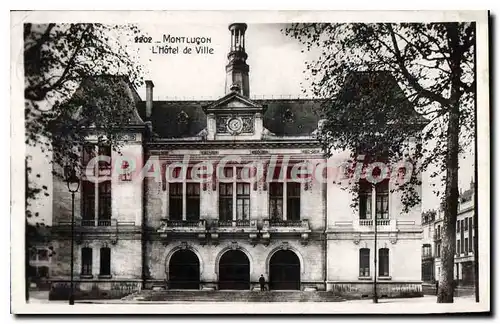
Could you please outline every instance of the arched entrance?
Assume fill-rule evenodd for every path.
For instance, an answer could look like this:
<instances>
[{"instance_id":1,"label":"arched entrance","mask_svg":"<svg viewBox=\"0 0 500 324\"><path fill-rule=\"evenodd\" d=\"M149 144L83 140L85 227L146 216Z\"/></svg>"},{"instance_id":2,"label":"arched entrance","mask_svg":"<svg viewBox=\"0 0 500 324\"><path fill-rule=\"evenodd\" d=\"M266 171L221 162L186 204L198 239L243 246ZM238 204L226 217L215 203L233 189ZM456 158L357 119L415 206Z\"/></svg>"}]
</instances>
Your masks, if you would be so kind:
<instances>
[{"instance_id":1,"label":"arched entrance","mask_svg":"<svg viewBox=\"0 0 500 324\"><path fill-rule=\"evenodd\" d=\"M179 250L172 255L169 264L169 289L199 289L200 275L200 263L198 257L193 251L187 250Z\"/></svg>"},{"instance_id":2,"label":"arched entrance","mask_svg":"<svg viewBox=\"0 0 500 324\"><path fill-rule=\"evenodd\" d=\"M244 290L248 290L250 287L250 263L248 258L245 253L239 250L230 250L223 254L219 262L219 289Z\"/></svg>"},{"instance_id":3,"label":"arched entrance","mask_svg":"<svg viewBox=\"0 0 500 324\"><path fill-rule=\"evenodd\" d=\"M300 260L294 252L289 250L280 250L273 254L271 258L269 267L270 269L269 285L271 290L300 290Z\"/></svg>"}]
</instances>

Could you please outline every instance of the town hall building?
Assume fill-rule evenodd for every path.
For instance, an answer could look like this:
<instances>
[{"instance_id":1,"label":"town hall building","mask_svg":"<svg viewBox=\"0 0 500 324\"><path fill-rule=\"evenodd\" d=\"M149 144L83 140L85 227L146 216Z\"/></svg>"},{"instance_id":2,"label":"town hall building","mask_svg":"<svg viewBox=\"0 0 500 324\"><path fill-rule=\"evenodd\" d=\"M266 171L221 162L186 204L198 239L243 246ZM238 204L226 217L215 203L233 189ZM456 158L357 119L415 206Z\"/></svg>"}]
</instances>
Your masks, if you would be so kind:
<instances>
[{"instance_id":1,"label":"town hall building","mask_svg":"<svg viewBox=\"0 0 500 324\"><path fill-rule=\"evenodd\" d=\"M245 50L246 24L236 23L229 26L231 43L226 70L225 95L214 101L153 101L154 82L146 80L146 101L141 100L135 89L123 78L103 77L104 82L124 83L124 96L129 96L134 103L136 113L122 132L120 153L108 147L101 147L89 137L90 153L82 157L87 164L97 155L111 155L111 161L132 156L134 161L124 161L121 172L113 172L109 165L100 162L92 169L93 175L109 176L106 181L94 182L84 175L76 196L74 234L74 279L77 298L118 298L142 290L214 290L260 290L259 279L263 274L268 290L326 291L333 294L366 297L373 295L373 280L378 279L378 296L421 296L421 215L420 204L405 214L397 192L391 193L391 183L386 181L359 195L359 207L352 208L353 193L343 189L329 172L318 167L350 155L342 151L326 158L316 135L322 124L320 99L250 99L249 67ZM56 253L50 257L51 298L65 298L69 287L71 244L71 195L63 179L54 177L52 243ZM147 177L141 177L134 171L127 171L132 164L139 166L147 165ZM374 225L377 225L377 247L374 251ZM317 181L318 174L327 181Z\"/></svg>"}]
</instances>

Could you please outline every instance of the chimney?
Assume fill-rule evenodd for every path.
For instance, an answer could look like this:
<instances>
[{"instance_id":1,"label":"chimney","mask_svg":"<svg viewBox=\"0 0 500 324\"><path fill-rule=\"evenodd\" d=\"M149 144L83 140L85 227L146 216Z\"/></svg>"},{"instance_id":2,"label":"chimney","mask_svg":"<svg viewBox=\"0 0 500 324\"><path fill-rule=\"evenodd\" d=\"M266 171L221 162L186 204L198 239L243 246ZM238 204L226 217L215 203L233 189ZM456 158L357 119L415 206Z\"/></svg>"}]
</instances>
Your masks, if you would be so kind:
<instances>
[{"instance_id":1,"label":"chimney","mask_svg":"<svg viewBox=\"0 0 500 324\"><path fill-rule=\"evenodd\" d=\"M229 30L231 34L231 44L230 51L228 55L228 63L226 66L226 78L225 93L227 94L234 91L244 96L249 97L249 66L245 63L248 56L245 50L245 32L247 28L247 25L243 23L234 23L229 26Z\"/></svg>"},{"instance_id":2,"label":"chimney","mask_svg":"<svg viewBox=\"0 0 500 324\"><path fill-rule=\"evenodd\" d=\"M149 120L151 117L153 105L153 92L154 84L151 80L147 80L145 81L146 87L146 120Z\"/></svg>"}]
</instances>

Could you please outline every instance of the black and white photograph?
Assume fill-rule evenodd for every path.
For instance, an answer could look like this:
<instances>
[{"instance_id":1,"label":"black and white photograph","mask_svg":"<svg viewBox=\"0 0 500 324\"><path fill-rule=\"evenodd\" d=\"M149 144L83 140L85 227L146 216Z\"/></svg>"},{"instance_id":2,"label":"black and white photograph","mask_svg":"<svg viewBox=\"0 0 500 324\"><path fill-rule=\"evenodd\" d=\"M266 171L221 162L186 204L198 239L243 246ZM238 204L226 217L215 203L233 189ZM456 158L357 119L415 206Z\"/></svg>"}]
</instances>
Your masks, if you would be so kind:
<instances>
[{"instance_id":1,"label":"black and white photograph","mask_svg":"<svg viewBox=\"0 0 500 324\"><path fill-rule=\"evenodd\" d=\"M282 314L465 313L490 312L490 190L489 15L488 11L397 11L388 12L282 11L147 11L11 11L11 296L11 313L39 313Z\"/></svg>"}]
</instances>

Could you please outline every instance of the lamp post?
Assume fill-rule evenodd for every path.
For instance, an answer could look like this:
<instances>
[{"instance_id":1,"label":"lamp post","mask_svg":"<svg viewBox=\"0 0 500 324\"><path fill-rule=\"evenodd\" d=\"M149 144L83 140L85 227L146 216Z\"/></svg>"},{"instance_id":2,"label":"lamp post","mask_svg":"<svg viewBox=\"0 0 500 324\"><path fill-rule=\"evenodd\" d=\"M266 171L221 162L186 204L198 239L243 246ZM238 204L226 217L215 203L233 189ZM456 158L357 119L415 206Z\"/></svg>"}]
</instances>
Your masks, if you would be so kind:
<instances>
[{"instance_id":1,"label":"lamp post","mask_svg":"<svg viewBox=\"0 0 500 324\"><path fill-rule=\"evenodd\" d=\"M80 185L80 180L77 175L74 167L68 166L65 168L66 180L68 189L71 193L72 199L72 203L71 226L71 246L70 281L70 289L69 304L74 306L74 283L73 279L74 255L74 219L75 217L74 212L74 208L75 194L78 190Z\"/></svg>"},{"instance_id":2,"label":"lamp post","mask_svg":"<svg viewBox=\"0 0 500 324\"><path fill-rule=\"evenodd\" d=\"M373 301L374 303L378 303L377 289L377 219L376 214L375 212L374 223L374 273L373 292Z\"/></svg>"}]
</instances>

